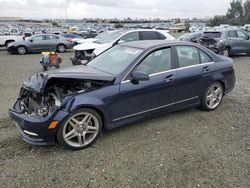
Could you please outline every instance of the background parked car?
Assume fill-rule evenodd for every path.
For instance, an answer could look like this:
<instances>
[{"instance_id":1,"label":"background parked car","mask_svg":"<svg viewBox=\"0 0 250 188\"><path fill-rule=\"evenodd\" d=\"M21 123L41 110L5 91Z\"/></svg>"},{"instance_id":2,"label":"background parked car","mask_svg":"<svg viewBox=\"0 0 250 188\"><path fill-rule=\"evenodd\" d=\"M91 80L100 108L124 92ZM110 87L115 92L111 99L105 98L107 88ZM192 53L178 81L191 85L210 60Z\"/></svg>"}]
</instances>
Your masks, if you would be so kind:
<instances>
[{"instance_id":1,"label":"background parked car","mask_svg":"<svg viewBox=\"0 0 250 188\"><path fill-rule=\"evenodd\" d=\"M6 35L5 33L1 33L0 31L0 46L6 46L7 48L8 44L11 44L9 43L17 41L21 41L23 40L23 36L19 35Z\"/></svg>"},{"instance_id":2,"label":"background parked car","mask_svg":"<svg viewBox=\"0 0 250 188\"><path fill-rule=\"evenodd\" d=\"M225 56L229 56L231 54L241 53L245 53L250 56L250 37L245 31L239 30L233 30L229 29L231 30L208 31L203 33L199 41L200 44L212 50L217 53Z\"/></svg>"},{"instance_id":3,"label":"background parked car","mask_svg":"<svg viewBox=\"0 0 250 188\"><path fill-rule=\"evenodd\" d=\"M27 40L11 43L9 44L7 48L9 52L17 53L22 55L23 54L29 53L32 52L40 52L50 50L50 51L65 52L67 48L68 49L69 49L73 47L73 42L68 41L67 39L56 35L50 34L43 34L41 35L35 35L31 37L26 39Z\"/></svg>"},{"instance_id":4,"label":"background parked car","mask_svg":"<svg viewBox=\"0 0 250 188\"><path fill-rule=\"evenodd\" d=\"M77 44L80 44L93 42L103 38L105 38L105 37L110 35L110 33L108 30L107 32L103 32L99 34L93 38L88 38L82 37L84 38L78 38L72 39L73 42Z\"/></svg>"},{"instance_id":5,"label":"background parked car","mask_svg":"<svg viewBox=\"0 0 250 188\"><path fill-rule=\"evenodd\" d=\"M72 59L73 66L74 65L79 65L84 59L84 61L88 61L92 59L101 53L117 44L126 42L142 40L174 40L175 38L167 32L163 30L132 30L128 31L113 31L109 32L106 36L101 38L96 41L88 43L80 44L76 46L73 48L75 51L75 55Z\"/></svg>"},{"instance_id":6,"label":"background parked car","mask_svg":"<svg viewBox=\"0 0 250 188\"><path fill-rule=\"evenodd\" d=\"M80 39L81 37L81 36L76 34L70 33L61 33L60 36L65 38L72 42L74 42L71 40L76 39Z\"/></svg>"},{"instance_id":7,"label":"background parked car","mask_svg":"<svg viewBox=\"0 0 250 188\"><path fill-rule=\"evenodd\" d=\"M197 43L202 34L202 32L196 32L192 33L188 33L184 34L177 38L177 39L181 41L185 41Z\"/></svg>"}]
</instances>

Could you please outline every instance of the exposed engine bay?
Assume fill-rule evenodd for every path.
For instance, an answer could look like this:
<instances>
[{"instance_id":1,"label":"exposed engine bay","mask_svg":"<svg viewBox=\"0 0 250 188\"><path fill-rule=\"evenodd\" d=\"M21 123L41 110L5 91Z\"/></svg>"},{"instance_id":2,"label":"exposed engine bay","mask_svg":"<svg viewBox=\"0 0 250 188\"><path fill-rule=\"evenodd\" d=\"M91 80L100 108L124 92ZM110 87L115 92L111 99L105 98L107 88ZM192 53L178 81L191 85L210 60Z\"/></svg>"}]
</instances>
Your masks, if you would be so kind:
<instances>
[{"instance_id":1,"label":"exposed engine bay","mask_svg":"<svg viewBox=\"0 0 250 188\"><path fill-rule=\"evenodd\" d=\"M20 112L28 115L32 117L45 117L55 111L59 107L60 107L65 98L80 93L99 88L105 85L107 82L103 81L85 80L77 79L73 79L58 78L49 80L45 87L43 92L39 93L35 91L30 88L25 88L25 84L21 89L19 98L14 106L14 109Z\"/></svg>"},{"instance_id":2,"label":"exposed engine bay","mask_svg":"<svg viewBox=\"0 0 250 188\"><path fill-rule=\"evenodd\" d=\"M75 56L70 60L72 60L72 64L75 65L81 65L82 63L82 61L84 61L88 62L95 58L94 49L90 50L86 50L80 51L76 50L75 52Z\"/></svg>"}]
</instances>

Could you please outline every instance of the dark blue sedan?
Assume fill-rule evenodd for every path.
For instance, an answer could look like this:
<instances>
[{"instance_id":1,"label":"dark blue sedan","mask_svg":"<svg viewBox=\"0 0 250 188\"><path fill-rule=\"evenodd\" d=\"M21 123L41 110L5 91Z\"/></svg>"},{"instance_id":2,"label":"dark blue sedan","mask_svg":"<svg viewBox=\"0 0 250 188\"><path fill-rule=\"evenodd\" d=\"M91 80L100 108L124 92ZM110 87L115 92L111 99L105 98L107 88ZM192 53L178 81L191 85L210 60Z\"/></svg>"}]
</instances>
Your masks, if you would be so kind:
<instances>
[{"instance_id":1,"label":"dark blue sedan","mask_svg":"<svg viewBox=\"0 0 250 188\"><path fill-rule=\"evenodd\" d=\"M36 74L24 83L19 97L14 106L10 111L10 115L16 123L17 127L25 141L31 144L42 145L54 144L56 140L62 145L74 150L82 149L89 146L95 142L101 131L115 128L160 112L174 111L185 108L198 106L207 111L215 110L220 104L224 95L233 90L235 83L235 76L232 59L218 55L202 46L186 42L148 41L137 41L118 45L101 54L87 64L70 68Z\"/></svg>"}]
</instances>

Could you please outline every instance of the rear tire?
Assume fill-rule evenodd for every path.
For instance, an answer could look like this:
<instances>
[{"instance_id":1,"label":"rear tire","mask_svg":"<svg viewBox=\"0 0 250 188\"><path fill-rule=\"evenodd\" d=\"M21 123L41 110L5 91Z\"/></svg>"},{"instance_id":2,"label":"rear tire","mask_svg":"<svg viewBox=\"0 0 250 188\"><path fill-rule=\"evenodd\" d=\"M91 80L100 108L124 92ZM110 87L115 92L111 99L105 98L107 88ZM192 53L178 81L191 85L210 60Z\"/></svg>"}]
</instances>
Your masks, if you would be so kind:
<instances>
[{"instance_id":1,"label":"rear tire","mask_svg":"<svg viewBox=\"0 0 250 188\"><path fill-rule=\"evenodd\" d=\"M57 47L57 52L62 53L64 53L66 50L66 46L63 44L59 44Z\"/></svg>"},{"instance_id":2,"label":"rear tire","mask_svg":"<svg viewBox=\"0 0 250 188\"><path fill-rule=\"evenodd\" d=\"M17 53L21 55L23 55L27 53L27 48L24 46L18 46L17 49Z\"/></svg>"},{"instance_id":3,"label":"rear tire","mask_svg":"<svg viewBox=\"0 0 250 188\"><path fill-rule=\"evenodd\" d=\"M100 115L94 110L87 108L83 108L75 111L67 117L60 127L57 133L57 137L59 144L63 145L63 146L72 150L80 150L88 147L94 143L95 143L100 134L100 133L102 129L102 119Z\"/></svg>"},{"instance_id":4,"label":"rear tire","mask_svg":"<svg viewBox=\"0 0 250 188\"><path fill-rule=\"evenodd\" d=\"M230 50L228 49L230 48L226 48L221 52L221 56L222 55L226 57L229 57Z\"/></svg>"},{"instance_id":5,"label":"rear tire","mask_svg":"<svg viewBox=\"0 0 250 188\"><path fill-rule=\"evenodd\" d=\"M205 92L202 98L201 106L201 109L208 111L212 111L216 109L221 103L223 98L224 89L221 83L217 82L215 82L209 86Z\"/></svg>"}]
</instances>

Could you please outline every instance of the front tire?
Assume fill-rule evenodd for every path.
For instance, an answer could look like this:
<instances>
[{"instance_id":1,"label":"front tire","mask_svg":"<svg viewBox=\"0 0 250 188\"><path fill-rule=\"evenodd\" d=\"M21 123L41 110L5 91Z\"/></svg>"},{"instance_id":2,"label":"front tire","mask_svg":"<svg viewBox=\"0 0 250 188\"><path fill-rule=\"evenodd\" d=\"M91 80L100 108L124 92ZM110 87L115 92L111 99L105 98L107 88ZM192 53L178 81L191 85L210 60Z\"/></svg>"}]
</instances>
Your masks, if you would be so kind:
<instances>
[{"instance_id":1,"label":"front tire","mask_svg":"<svg viewBox=\"0 0 250 188\"><path fill-rule=\"evenodd\" d=\"M66 46L63 44L59 44L57 47L57 52L62 53L64 53L66 50Z\"/></svg>"},{"instance_id":2,"label":"front tire","mask_svg":"<svg viewBox=\"0 0 250 188\"><path fill-rule=\"evenodd\" d=\"M63 123L60 127L57 133L57 137L59 144L60 144L72 150L79 150L88 147L94 143L95 143L102 129L102 119L100 115L94 110L87 108L83 108L73 112Z\"/></svg>"},{"instance_id":3,"label":"front tire","mask_svg":"<svg viewBox=\"0 0 250 188\"><path fill-rule=\"evenodd\" d=\"M215 82L208 87L203 96L201 105L200 107L204 110L208 111L212 111L216 109L221 103L223 98L224 89L221 83L217 82Z\"/></svg>"},{"instance_id":4,"label":"front tire","mask_svg":"<svg viewBox=\"0 0 250 188\"><path fill-rule=\"evenodd\" d=\"M21 55L23 55L27 53L27 48L24 46L18 46L17 49L17 53Z\"/></svg>"}]
</instances>

